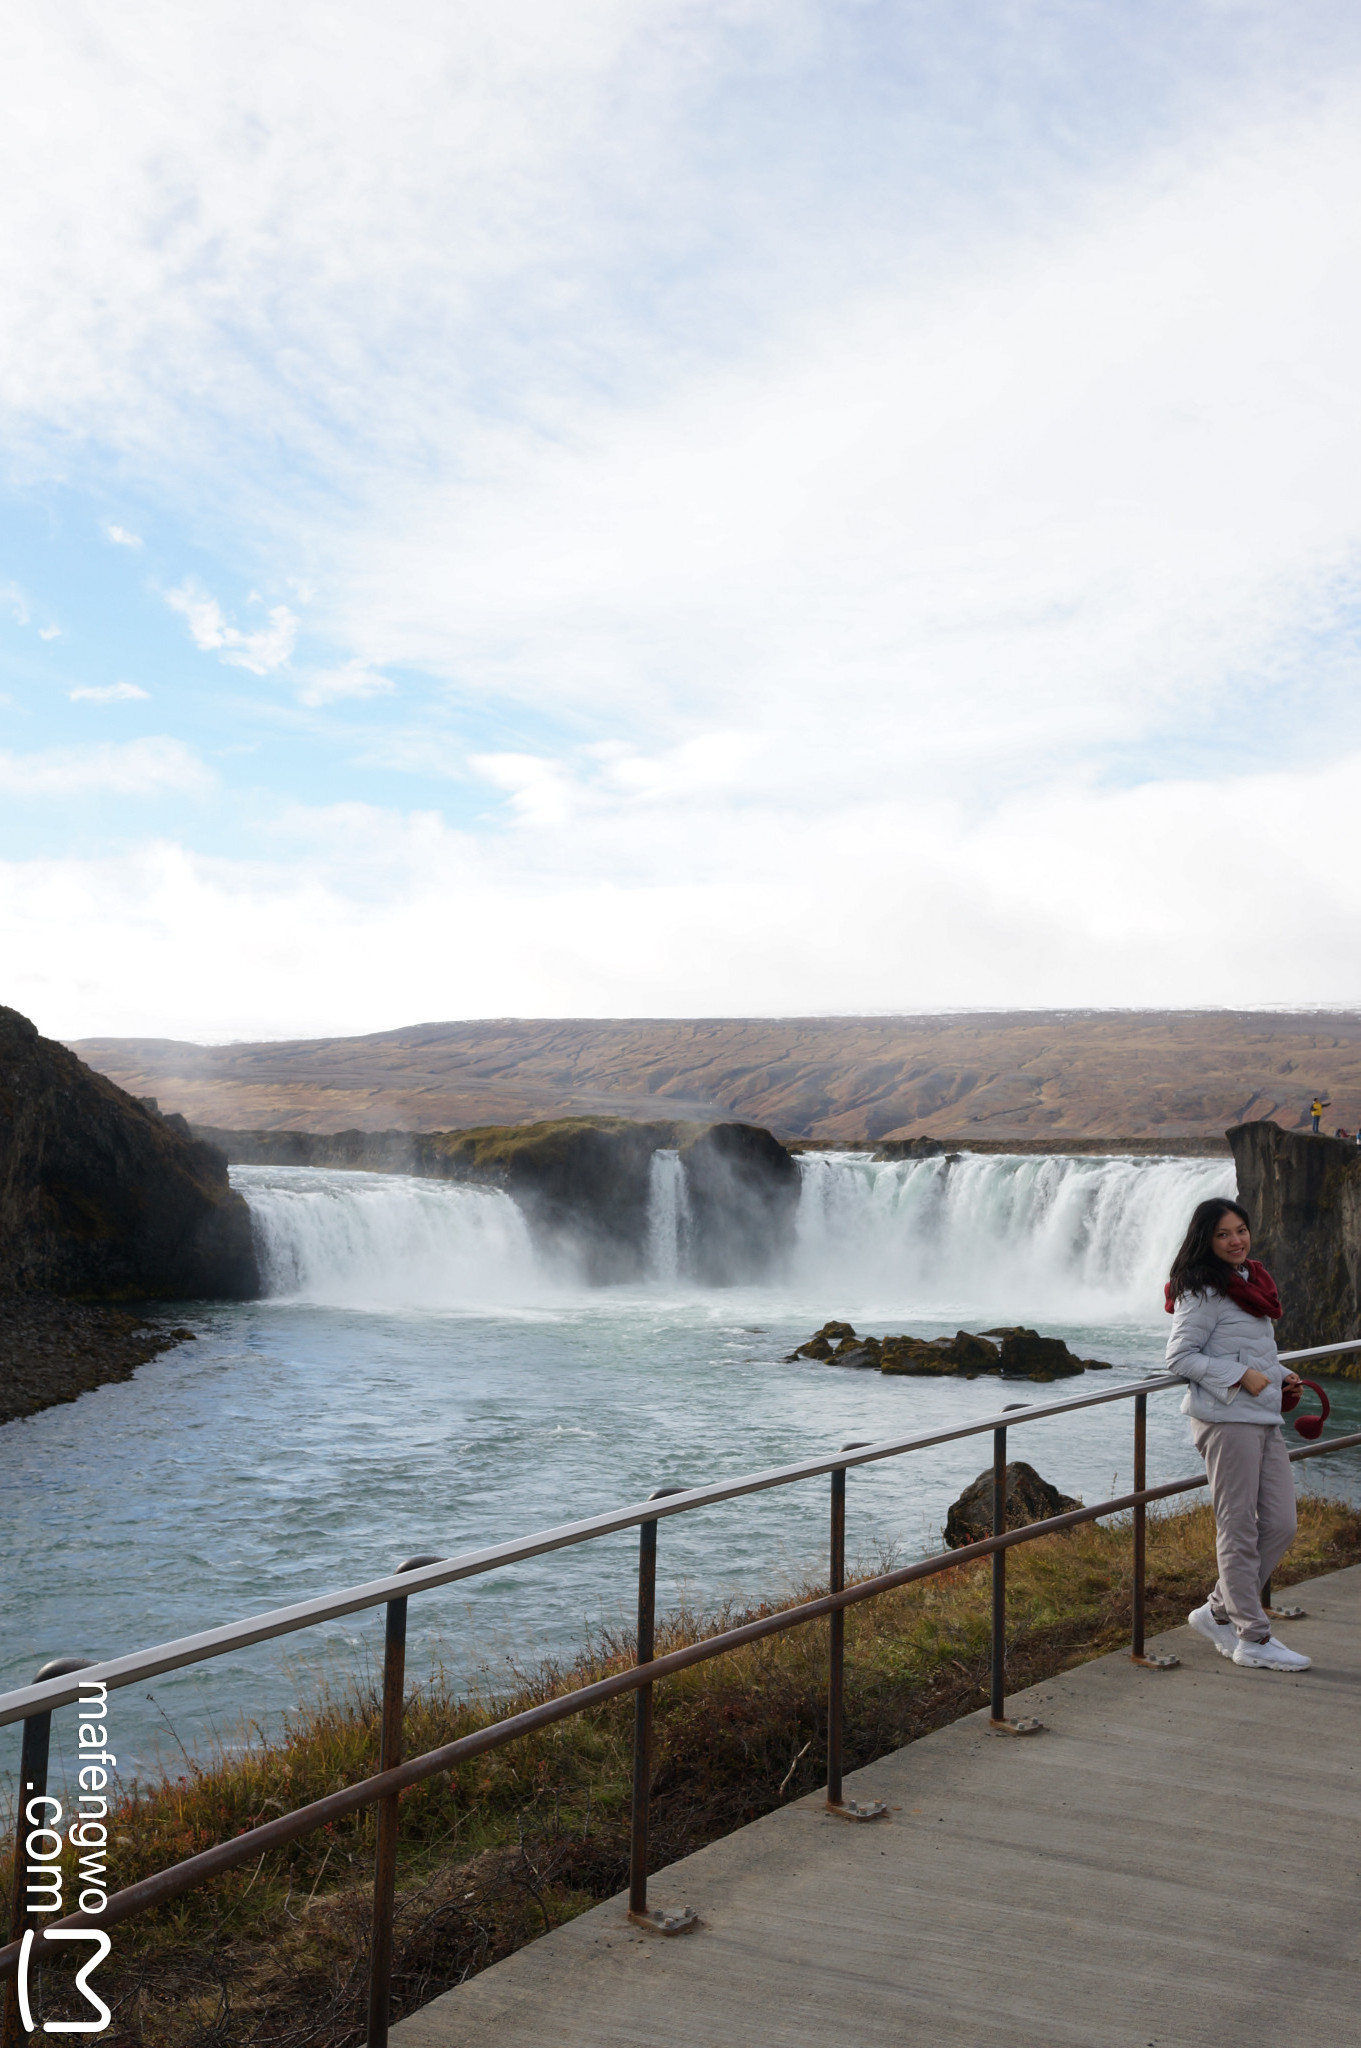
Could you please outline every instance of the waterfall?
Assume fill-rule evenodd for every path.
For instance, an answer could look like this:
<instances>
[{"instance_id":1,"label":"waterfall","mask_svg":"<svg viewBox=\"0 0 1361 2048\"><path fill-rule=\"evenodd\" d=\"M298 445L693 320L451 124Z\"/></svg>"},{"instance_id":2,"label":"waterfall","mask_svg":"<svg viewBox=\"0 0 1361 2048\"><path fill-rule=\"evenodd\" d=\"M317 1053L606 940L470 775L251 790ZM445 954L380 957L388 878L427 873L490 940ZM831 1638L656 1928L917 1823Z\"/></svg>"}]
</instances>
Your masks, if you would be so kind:
<instances>
[{"instance_id":1,"label":"waterfall","mask_svg":"<svg viewBox=\"0 0 1361 2048\"><path fill-rule=\"evenodd\" d=\"M878 1164L854 1153L801 1156L802 1190L791 1270L803 1295L816 1288L836 1315L838 1301L915 1306L919 1312L995 1314L1005 1320L1042 1316L1066 1322L1158 1317L1168 1265L1196 1201L1236 1191L1231 1160L974 1155Z\"/></svg>"},{"instance_id":2,"label":"waterfall","mask_svg":"<svg viewBox=\"0 0 1361 2048\"><path fill-rule=\"evenodd\" d=\"M684 1277L687 1265L687 1241L690 1224L690 1203L684 1168L676 1150L659 1150L652 1155L650 1166L647 1245L647 1271L650 1279L663 1285L674 1285Z\"/></svg>"},{"instance_id":3,"label":"waterfall","mask_svg":"<svg viewBox=\"0 0 1361 2048\"><path fill-rule=\"evenodd\" d=\"M849 1153L801 1155L801 1195L786 1259L760 1290L832 1315L913 1315L941 1320L1084 1323L1157 1320L1168 1263L1195 1201L1235 1190L1230 1160L966 1155L889 1163ZM496 1190L406 1176L312 1168L236 1167L231 1176L250 1204L266 1291L273 1296L362 1308L513 1308L561 1301L581 1280L552 1262L511 1197ZM691 1212L684 1168L676 1151L666 1149L651 1160L646 1237L646 1280L664 1292L689 1281Z\"/></svg>"},{"instance_id":4,"label":"waterfall","mask_svg":"<svg viewBox=\"0 0 1361 2048\"><path fill-rule=\"evenodd\" d=\"M320 1304L373 1309L482 1307L529 1304L554 1290L519 1209L504 1192L405 1176L311 1168L235 1167L230 1178L249 1203L266 1294Z\"/></svg>"}]
</instances>

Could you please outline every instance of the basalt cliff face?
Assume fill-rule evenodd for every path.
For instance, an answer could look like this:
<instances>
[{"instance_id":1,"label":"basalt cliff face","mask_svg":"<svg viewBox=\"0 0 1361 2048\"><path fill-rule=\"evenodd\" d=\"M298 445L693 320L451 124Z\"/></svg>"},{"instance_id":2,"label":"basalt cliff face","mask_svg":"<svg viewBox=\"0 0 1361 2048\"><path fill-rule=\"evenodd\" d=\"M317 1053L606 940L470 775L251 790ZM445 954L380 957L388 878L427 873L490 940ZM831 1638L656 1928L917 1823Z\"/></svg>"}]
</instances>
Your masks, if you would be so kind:
<instances>
[{"instance_id":1,"label":"basalt cliff face","mask_svg":"<svg viewBox=\"0 0 1361 2048\"><path fill-rule=\"evenodd\" d=\"M1280 1288L1285 1311L1276 1333L1283 1349L1301 1348L1361 1335L1361 1147L1349 1142L1283 1130L1268 1120L1237 1126L1227 1133L1235 1158L1239 1195L1253 1220L1255 1253L1271 1270ZM1347 1377L1361 1377L1361 1364L1345 1359L1335 1368ZM1330 1370L1325 1360L1311 1370Z\"/></svg>"},{"instance_id":2,"label":"basalt cliff face","mask_svg":"<svg viewBox=\"0 0 1361 2048\"><path fill-rule=\"evenodd\" d=\"M87 1067L65 1047L41 1037L29 1021L14 1010L0 1007L0 1294L54 1296L95 1301L252 1297L260 1291L249 1210L229 1186L224 1158L191 1136L181 1119L168 1120Z\"/></svg>"},{"instance_id":3,"label":"basalt cliff face","mask_svg":"<svg viewBox=\"0 0 1361 2048\"><path fill-rule=\"evenodd\" d=\"M761 1279L791 1241L799 1190L798 1164L768 1130L740 1123L641 1122L626 1118L585 1117L531 1124L421 1133L348 1131L332 1134L195 1128L234 1164L332 1167L473 1182L502 1188L515 1199L540 1241L566 1249L592 1284L628 1282L646 1271L654 1157L659 1153L676 1152L685 1191L684 1264L688 1276L713 1286Z\"/></svg>"}]
</instances>

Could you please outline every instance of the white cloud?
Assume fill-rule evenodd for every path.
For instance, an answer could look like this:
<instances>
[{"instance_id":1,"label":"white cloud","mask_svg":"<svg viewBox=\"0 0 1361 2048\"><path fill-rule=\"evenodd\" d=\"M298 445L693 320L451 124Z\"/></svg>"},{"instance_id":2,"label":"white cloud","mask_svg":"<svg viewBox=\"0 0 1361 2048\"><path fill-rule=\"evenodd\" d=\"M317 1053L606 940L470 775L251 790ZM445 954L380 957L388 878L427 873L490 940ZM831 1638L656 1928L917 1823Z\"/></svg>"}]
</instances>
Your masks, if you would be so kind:
<instances>
[{"instance_id":1,"label":"white cloud","mask_svg":"<svg viewBox=\"0 0 1361 2048\"><path fill-rule=\"evenodd\" d=\"M507 794L513 815L522 823L542 827L566 825L574 807L574 794L568 773L561 764L529 755L506 753L472 756L469 763L474 772Z\"/></svg>"},{"instance_id":2,"label":"white cloud","mask_svg":"<svg viewBox=\"0 0 1361 2048\"><path fill-rule=\"evenodd\" d=\"M61 628L56 625L49 625L38 629L38 636L41 640L49 641L61 636Z\"/></svg>"},{"instance_id":3,"label":"white cloud","mask_svg":"<svg viewBox=\"0 0 1361 2048\"><path fill-rule=\"evenodd\" d=\"M337 668L312 672L298 691L299 702L310 708L320 708L337 701L360 700L391 693L395 690L394 682L361 660L353 660Z\"/></svg>"},{"instance_id":4,"label":"white cloud","mask_svg":"<svg viewBox=\"0 0 1361 2048\"><path fill-rule=\"evenodd\" d=\"M179 588L166 593L166 602L185 617L195 642L201 651L217 652L224 663L249 670L256 675L266 675L287 662L295 644L298 621L286 606L274 606L267 611L268 625L249 632L228 624L219 603L189 579Z\"/></svg>"},{"instance_id":5,"label":"white cloud","mask_svg":"<svg viewBox=\"0 0 1361 2048\"><path fill-rule=\"evenodd\" d=\"M132 549L139 549L144 545L141 537L116 524L107 524L104 529L107 539L113 544Z\"/></svg>"},{"instance_id":6,"label":"white cloud","mask_svg":"<svg viewBox=\"0 0 1361 2048\"><path fill-rule=\"evenodd\" d=\"M300 0L284 25L217 0L192 10L135 0L115 43L21 0L14 61L0 73L0 147L16 198L0 219L0 402L27 475L109 464L301 610L337 658L288 682L309 709L402 691L399 731L367 714L364 762L487 785L474 836L348 807L289 817L300 860L220 863L168 846L101 865L16 863L11 937L67 1008L51 1027L206 1030L376 1023L442 1011L826 1008L958 1003L1356 999L1346 779L1248 775L1244 764L1347 760L1361 743L1355 624L1361 575L1361 421L1353 371L1361 338L1361 26L1341 10L1220 6L881 8L764 0L474 0L455 10ZM169 596L202 651L261 676L288 666L300 628L287 605L230 614L195 581ZM1208 949L1189 882L1231 846L1248 848L1269 948ZM437 938L453 928L476 939L479 981L466 979ZM61 912L89 943L81 980L55 942Z\"/></svg>"},{"instance_id":7,"label":"white cloud","mask_svg":"<svg viewBox=\"0 0 1361 2048\"><path fill-rule=\"evenodd\" d=\"M421 1016L797 1014L969 1007L1297 1005L1354 1003L1361 906L1351 882L1350 804L1361 755L1308 775L1266 775L1227 782L1171 782L1123 792L1046 787L979 817L964 795L923 795L909 818L887 801L843 803L813 817L764 805L687 817L687 802L573 823L583 842L569 868L558 827L531 828L490 846L428 814L402 818L357 804L288 814L269 859L210 860L163 841L110 861L17 861L0 865L0 956L8 962L7 996L56 1036L111 1032L213 1037L378 1029ZM1207 946L1206 905L1227 851L1247 875L1257 944ZM698 831L710 842L708 861L687 859Z\"/></svg>"},{"instance_id":8,"label":"white cloud","mask_svg":"<svg viewBox=\"0 0 1361 2048\"><path fill-rule=\"evenodd\" d=\"M13 582L0 583L0 606L9 612L17 624L24 626L29 625L30 619L26 599L22 590L18 584Z\"/></svg>"},{"instance_id":9,"label":"white cloud","mask_svg":"<svg viewBox=\"0 0 1361 2048\"><path fill-rule=\"evenodd\" d=\"M127 682L120 682L104 686L82 686L68 692L71 702L88 702L100 704L148 700L149 693L138 686Z\"/></svg>"},{"instance_id":10,"label":"white cloud","mask_svg":"<svg viewBox=\"0 0 1361 2048\"><path fill-rule=\"evenodd\" d=\"M0 791L11 797L67 797L101 792L119 796L147 796L160 793L202 795L214 786L214 777L187 745L172 737L151 737L135 741L50 749L23 755L0 751Z\"/></svg>"}]
</instances>

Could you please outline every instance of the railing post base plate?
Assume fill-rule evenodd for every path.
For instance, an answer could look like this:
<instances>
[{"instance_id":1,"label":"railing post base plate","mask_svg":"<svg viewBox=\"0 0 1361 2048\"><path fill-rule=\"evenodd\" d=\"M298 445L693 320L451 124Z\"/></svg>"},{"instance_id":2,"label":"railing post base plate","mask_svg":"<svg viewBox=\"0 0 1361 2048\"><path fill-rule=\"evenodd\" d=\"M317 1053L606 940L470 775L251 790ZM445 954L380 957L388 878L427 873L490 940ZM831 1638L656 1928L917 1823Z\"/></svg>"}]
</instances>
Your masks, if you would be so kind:
<instances>
[{"instance_id":1,"label":"railing post base plate","mask_svg":"<svg viewBox=\"0 0 1361 2048\"><path fill-rule=\"evenodd\" d=\"M1169 1670L1180 1667L1181 1660L1174 1654L1147 1654L1135 1655L1131 1654L1130 1662L1143 1668L1158 1670Z\"/></svg>"},{"instance_id":2,"label":"railing post base plate","mask_svg":"<svg viewBox=\"0 0 1361 2048\"><path fill-rule=\"evenodd\" d=\"M989 1718L988 1733L1001 1736L1028 1736L1043 1732L1045 1724L1032 1716L1018 1719L1002 1718L1003 1719Z\"/></svg>"},{"instance_id":3,"label":"railing post base plate","mask_svg":"<svg viewBox=\"0 0 1361 2048\"><path fill-rule=\"evenodd\" d=\"M830 1815L850 1821L872 1821L884 1818L888 1815L889 1808L886 1802L870 1800L845 1799L839 1802L825 1801L825 1811Z\"/></svg>"},{"instance_id":4,"label":"railing post base plate","mask_svg":"<svg viewBox=\"0 0 1361 2048\"><path fill-rule=\"evenodd\" d=\"M675 1936L688 1933L700 1926L699 1918L693 1909L688 1907L667 1908L655 1907L642 1912L629 1911L627 1915L629 1923L646 1931L667 1936Z\"/></svg>"}]
</instances>

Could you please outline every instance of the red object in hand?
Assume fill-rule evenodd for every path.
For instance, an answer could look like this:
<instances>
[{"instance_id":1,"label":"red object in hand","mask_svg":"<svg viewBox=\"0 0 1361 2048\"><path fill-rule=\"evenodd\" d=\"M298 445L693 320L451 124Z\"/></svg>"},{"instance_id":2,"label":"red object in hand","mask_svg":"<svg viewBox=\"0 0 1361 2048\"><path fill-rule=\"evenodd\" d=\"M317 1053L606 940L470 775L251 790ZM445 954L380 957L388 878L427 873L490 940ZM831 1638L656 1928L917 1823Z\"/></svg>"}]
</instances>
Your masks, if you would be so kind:
<instances>
[{"instance_id":1,"label":"red object in hand","mask_svg":"<svg viewBox=\"0 0 1361 2048\"><path fill-rule=\"evenodd\" d=\"M1315 1382L1303 1380L1300 1384L1314 1392L1321 1402L1321 1412L1317 1415L1307 1415L1295 1420L1294 1427L1299 1435L1308 1440L1318 1439L1330 1414L1330 1401L1324 1389ZM1298 1404L1301 1397L1299 1388L1283 1387L1281 1405L1283 1414L1291 1412Z\"/></svg>"}]
</instances>

